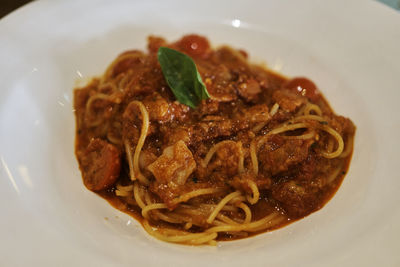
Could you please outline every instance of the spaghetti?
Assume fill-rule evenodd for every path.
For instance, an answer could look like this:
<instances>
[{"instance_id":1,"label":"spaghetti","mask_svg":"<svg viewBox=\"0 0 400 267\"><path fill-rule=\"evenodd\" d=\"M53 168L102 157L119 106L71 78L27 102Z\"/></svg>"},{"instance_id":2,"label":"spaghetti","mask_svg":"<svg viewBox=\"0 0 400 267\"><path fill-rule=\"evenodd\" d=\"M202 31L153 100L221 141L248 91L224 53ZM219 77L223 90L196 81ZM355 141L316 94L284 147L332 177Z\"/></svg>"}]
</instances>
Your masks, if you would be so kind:
<instances>
[{"instance_id":1,"label":"spaghetti","mask_svg":"<svg viewBox=\"0 0 400 267\"><path fill-rule=\"evenodd\" d=\"M159 37L149 37L148 54L135 50L125 52L116 58L101 77L95 79L85 87L76 89L74 103L77 121L76 152L85 185L90 189L106 199L114 206L138 219L147 233L156 238L168 242L191 245L215 245L217 241L239 239L281 227L306 216L322 207L334 194L340 185L348 168L353 149L355 127L349 119L336 115L316 87L302 88L313 83L302 77L289 82L285 78L248 62L246 52L225 46L214 50L210 48L207 38L196 35L189 35L172 44ZM164 78L156 57L157 48L161 46L166 46L180 51L192 57L206 85L211 98L203 101L195 110L177 102Z\"/></svg>"}]
</instances>

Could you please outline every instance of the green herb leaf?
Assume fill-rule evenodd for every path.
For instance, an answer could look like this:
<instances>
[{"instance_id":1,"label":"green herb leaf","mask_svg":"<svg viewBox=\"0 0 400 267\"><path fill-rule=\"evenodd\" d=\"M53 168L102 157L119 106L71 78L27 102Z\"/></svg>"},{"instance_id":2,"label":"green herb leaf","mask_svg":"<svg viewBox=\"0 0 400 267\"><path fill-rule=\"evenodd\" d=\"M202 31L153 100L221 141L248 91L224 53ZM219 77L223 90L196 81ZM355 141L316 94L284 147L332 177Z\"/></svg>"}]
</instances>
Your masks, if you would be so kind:
<instances>
[{"instance_id":1,"label":"green herb leaf","mask_svg":"<svg viewBox=\"0 0 400 267\"><path fill-rule=\"evenodd\" d=\"M210 97L193 60L188 56L180 52L170 48L164 47L160 47L158 51L158 58L164 77L175 96L177 100L181 103L194 108L204 99L208 99Z\"/></svg>"}]
</instances>

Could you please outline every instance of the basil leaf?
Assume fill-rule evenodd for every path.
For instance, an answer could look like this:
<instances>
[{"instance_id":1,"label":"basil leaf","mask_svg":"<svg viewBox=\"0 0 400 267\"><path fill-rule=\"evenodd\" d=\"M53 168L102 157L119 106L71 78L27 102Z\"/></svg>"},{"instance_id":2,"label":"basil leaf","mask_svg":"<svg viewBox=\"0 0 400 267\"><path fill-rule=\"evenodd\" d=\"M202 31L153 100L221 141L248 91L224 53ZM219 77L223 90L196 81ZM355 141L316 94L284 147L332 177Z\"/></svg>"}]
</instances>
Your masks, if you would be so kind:
<instances>
[{"instance_id":1,"label":"basil leaf","mask_svg":"<svg viewBox=\"0 0 400 267\"><path fill-rule=\"evenodd\" d=\"M179 102L188 106L194 108L204 99L206 99L210 97L192 58L180 52L170 48L164 47L160 47L158 51L158 58L164 77L176 98Z\"/></svg>"}]
</instances>

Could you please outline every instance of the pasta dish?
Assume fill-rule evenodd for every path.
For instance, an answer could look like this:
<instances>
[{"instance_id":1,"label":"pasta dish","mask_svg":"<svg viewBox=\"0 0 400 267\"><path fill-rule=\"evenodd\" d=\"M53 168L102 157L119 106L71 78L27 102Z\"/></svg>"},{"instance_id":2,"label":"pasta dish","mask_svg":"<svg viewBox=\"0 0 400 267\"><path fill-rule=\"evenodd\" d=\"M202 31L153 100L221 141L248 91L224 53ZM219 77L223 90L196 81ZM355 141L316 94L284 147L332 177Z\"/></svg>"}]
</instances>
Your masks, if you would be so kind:
<instances>
[{"instance_id":1,"label":"pasta dish","mask_svg":"<svg viewBox=\"0 0 400 267\"><path fill-rule=\"evenodd\" d=\"M160 37L150 36L148 40L148 51L130 50L122 53L110 64L102 76L95 78L87 85L74 91L74 104L76 119L76 153L85 186L107 200L116 208L137 218L149 234L163 241L192 245L214 244L218 241L238 239L279 228L322 208L338 189L348 169L353 149L355 127L350 119L336 115L314 83L303 77L289 79L250 62L246 51L226 46L212 48L205 37L191 34L171 43Z\"/></svg>"}]
</instances>

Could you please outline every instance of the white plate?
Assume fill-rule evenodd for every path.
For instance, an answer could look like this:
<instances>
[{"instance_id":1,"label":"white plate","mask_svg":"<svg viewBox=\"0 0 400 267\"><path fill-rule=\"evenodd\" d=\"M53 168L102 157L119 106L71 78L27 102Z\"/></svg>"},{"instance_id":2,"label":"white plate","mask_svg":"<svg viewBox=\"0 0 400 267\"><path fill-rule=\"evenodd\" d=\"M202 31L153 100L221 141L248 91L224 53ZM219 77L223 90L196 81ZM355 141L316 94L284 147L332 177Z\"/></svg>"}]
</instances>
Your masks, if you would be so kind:
<instances>
[{"instance_id":1,"label":"white plate","mask_svg":"<svg viewBox=\"0 0 400 267\"><path fill-rule=\"evenodd\" d=\"M398 105L400 97L400 14L374 1L215 1L211 0L193 1L77 1L38 1L23 7L0 21L0 82L0 209L2 213L0 224L0 265L77 266L113 266L122 265L139 266L144 263L148 266L295 266L392 266L400 264L399 248L400 228L400 176L398 171L400 124ZM107 202L84 188L73 151L75 126L71 98L76 81L100 74L119 52L132 48L144 49L146 35L158 34L172 40L191 32L204 34L216 45L225 43L247 49L254 61L263 62L289 76L305 75L316 81L336 111L351 118L357 126L356 145L350 170L336 196L320 211L283 229L240 241L220 243L219 247L190 247L163 243L148 236L135 220L111 207Z\"/></svg>"}]
</instances>

